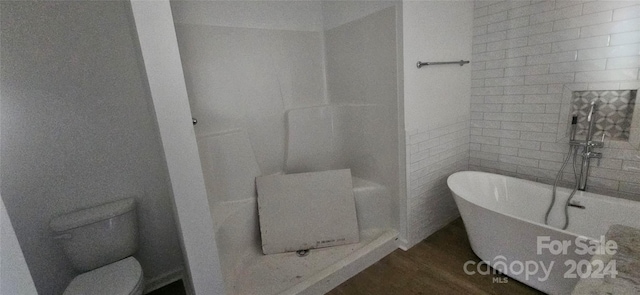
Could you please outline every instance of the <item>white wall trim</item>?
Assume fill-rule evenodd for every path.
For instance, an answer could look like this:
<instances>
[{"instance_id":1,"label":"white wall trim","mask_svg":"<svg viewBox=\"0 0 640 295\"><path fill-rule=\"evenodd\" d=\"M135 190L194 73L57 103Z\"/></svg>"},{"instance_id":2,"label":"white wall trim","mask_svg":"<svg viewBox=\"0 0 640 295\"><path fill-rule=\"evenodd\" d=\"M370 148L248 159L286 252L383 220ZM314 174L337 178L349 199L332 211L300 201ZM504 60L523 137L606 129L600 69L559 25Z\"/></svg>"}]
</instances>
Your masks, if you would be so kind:
<instances>
[{"instance_id":1,"label":"white wall trim","mask_svg":"<svg viewBox=\"0 0 640 295\"><path fill-rule=\"evenodd\" d=\"M1 197L0 198L0 287L0 294L37 294L34 283L17 239L16 235Z\"/></svg>"},{"instance_id":2,"label":"white wall trim","mask_svg":"<svg viewBox=\"0 0 640 295\"><path fill-rule=\"evenodd\" d=\"M185 276L191 279L185 280L185 287L188 292L196 294L224 294L224 286L214 234L214 229L209 207L195 136L191 120L191 114L173 20L169 1L141 1L133 0L131 5L154 106L166 159L173 192L174 208L180 233L186 267Z\"/></svg>"}]
</instances>

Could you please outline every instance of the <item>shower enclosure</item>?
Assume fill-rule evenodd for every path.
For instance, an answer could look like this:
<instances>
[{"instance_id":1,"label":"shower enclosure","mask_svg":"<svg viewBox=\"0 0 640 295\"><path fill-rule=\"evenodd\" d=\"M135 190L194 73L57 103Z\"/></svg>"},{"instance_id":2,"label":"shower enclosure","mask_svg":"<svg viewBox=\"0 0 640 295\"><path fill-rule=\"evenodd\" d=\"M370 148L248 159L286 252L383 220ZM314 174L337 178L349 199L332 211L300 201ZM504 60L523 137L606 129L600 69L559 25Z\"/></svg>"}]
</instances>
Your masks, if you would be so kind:
<instances>
[{"instance_id":1,"label":"shower enclosure","mask_svg":"<svg viewBox=\"0 0 640 295\"><path fill-rule=\"evenodd\" d=\"M398 20L401 13L397 2L344 2L306 1L294 2L212 1L206 2L174 1L171 6L192 115L199 121L194 127L226 290L230 294L318 293L327 291L397 248L400 174L399 152L399 132L402 128L398 92ZM318 171L351 168L360 234L360 243L312 250L307 257L299 257L294 253L263 255L261 251L255 184L255 176Z\"/></svg>"}]
</instances>

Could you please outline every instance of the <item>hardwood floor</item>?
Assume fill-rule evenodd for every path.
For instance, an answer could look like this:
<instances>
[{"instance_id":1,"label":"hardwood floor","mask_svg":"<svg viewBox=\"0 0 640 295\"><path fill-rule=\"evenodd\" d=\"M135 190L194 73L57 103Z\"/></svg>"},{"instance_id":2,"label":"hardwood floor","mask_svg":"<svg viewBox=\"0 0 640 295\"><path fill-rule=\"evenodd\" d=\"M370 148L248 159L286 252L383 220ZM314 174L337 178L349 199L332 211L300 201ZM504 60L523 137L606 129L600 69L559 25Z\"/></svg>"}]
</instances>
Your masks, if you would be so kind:
<instances>
[{"instance_id":1,"label":"hardwood floor","mask_svg":"<svg viewBox=\"0 0 640 295\"><path fill-rule=\"evenodd\" d=\"M466 275L463 269L464 263L469 260L480 261L471 249L462 220L458 219L407 251L397 250L329 292L330 295L413 294L544 294L513 279L500 275ZM504 283L493 283L493 277L507 281Z\"/></svg>"}]
</instances>

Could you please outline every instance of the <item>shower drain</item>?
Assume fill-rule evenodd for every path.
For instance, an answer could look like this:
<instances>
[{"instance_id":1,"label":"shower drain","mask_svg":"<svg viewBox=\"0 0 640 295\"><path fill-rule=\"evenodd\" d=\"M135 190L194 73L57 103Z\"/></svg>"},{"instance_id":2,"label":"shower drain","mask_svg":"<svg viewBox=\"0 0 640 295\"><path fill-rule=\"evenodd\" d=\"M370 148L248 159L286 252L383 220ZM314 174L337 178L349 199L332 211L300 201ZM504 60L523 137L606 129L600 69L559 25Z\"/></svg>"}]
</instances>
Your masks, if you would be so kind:
<instances>
[{"instance_id":1,"label":"shower drain","mask_svg":"<svg viewBox=\"0 0 640 295\"><path fill-rule=\"evenodd\" d=\"M296 253L298 257L304 257L308 255L310 251L310 250L306 249L308 250L300 250L296 251Z\"/></svg>"}]
</instances>

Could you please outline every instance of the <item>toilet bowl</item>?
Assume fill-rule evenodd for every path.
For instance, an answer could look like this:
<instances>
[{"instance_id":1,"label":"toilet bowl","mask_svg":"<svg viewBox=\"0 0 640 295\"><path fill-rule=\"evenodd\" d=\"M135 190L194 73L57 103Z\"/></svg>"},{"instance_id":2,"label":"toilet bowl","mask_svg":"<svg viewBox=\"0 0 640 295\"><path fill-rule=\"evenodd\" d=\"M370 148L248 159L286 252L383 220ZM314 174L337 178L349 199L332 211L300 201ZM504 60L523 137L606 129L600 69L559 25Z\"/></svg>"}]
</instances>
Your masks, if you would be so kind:
<instances>
[{"instance_id":1,"label":"toilet bowl","mask_svg":"<svg viewBox=\"0 0 640 295\"><path fill-rule=\"evenodd\" d=\"M141 295L144 288L144 279L142 267L138 261L132 256L138 249L138 236L137 219L134 199L125 199L58 216L51 221L50 228L55 234L54 239L60 242L66 255L75 269L82 273L74 278L69 284L63 295Z\"/></svg>"},{"instance_id":2,"label":"toilet bowl","mask_svg":"<svg viewBox=\"0 0 640 295\"><path fill-rule=\"evenodd\" d=\"M141 295L144 289L144 280L142 268L136 259L132 257L130 257L82 274L74 278L63 293L63 295L85 295L89 294L96 295Z\"/></svg>"}]
</instances>

